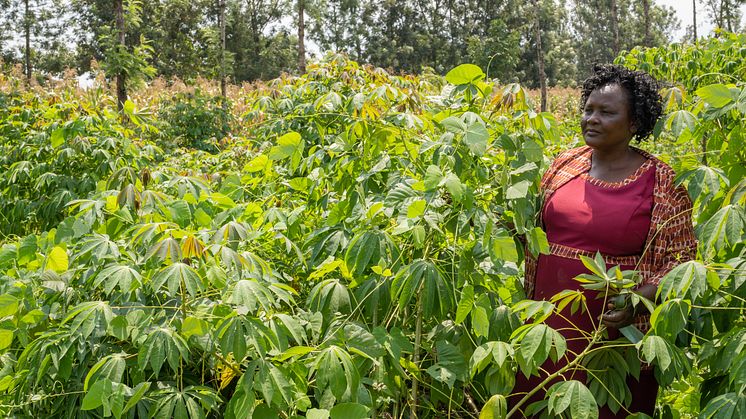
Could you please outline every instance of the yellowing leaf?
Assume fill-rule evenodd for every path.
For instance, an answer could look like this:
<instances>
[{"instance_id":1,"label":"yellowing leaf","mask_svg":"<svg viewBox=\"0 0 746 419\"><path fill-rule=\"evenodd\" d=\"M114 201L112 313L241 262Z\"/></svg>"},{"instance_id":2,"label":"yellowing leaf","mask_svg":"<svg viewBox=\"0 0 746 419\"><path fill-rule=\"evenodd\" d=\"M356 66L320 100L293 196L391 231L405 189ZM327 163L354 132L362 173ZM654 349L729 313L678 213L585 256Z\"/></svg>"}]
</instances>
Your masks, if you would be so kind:
<instances>
[{"instance_id":1,"label":"yellowing leaf","mask_svg":"<svg viewBox=\"0 0 746 419\"><path fill-rule=\"evenodd\" d=\"M319 279L323 277L327 274L333 271L343 263L343 261L339 259L334 259L331 257L329 257L313 272L309 275L308 279L310 280Z\"/></svg>"},{"instance_id":2,"label":"yellowing leaf","mask_svg":"<svg viewBox=\"0 0 746 419\"><path fill-rule=\"evenodd\" d=\"M66 271L68 269L69 265L67 253L62 247L56 245L52 250L47 257L47 261L46 266L47 268L59 273Z\"/></svg>"},{"instance_id":3,"label":"yellowing leaf","mask_svg":"<svg viewBox=\"0 0 746 419\"><path fill-rule=\"evenodd\" d=\"M0 350L3 350L9 347L12 343L14 335L14 331L12 330L4 329L0 329Z\"/></svg>"},{"instance_id":4,"label":"yellowing leaf","mask_svg":"<svg viewBox=\"0 0 746 419\"><path fill-rule=\"evenodd\" d=\"M413 201L408 207L407 210L407 218L415 218L420 216L424 213L426 206L426 201L421 199Z\"/></svg>"},{"instance_id":5,"label":"yellowing leaf","mask_svg":"<svg viewBox=\"0 0 746 419\"><path fill-rule=\"evenodd\" d=\"M301 142L301 137L299 133L295 132L290 132L278 138L277 145L271 148L268 158L271 160L281 160L293 155L299 147Z\"/></svg>"},{"instance_id":6,"label":"yellowing leaf","mask_svg":"<svg viewBox=\"0 0 746 419\"><path fill-rule=\"evenodd\" d=\"M266 155L262 154L249 161L244 167L243 170L250 173L259 172L264 170L269 162L269 158Z\"/></svg>"}]
</instances>

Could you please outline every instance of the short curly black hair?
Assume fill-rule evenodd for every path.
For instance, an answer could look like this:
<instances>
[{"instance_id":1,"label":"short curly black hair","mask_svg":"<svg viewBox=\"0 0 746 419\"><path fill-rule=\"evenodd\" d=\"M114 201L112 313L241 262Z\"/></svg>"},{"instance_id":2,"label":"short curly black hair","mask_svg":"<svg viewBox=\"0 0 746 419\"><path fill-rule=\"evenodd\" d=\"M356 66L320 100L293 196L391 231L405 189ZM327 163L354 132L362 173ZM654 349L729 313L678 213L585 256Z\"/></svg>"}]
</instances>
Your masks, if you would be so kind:
<instances>
[{"instance_id":1,"label":"short curly black hair","mask_svg":"<svg viewBox=\"0 0 746 419\"><path fill-rule=\"evenodd\" d=\"M630 70L620 65L606 64L596 64L593 68L593 74L583 82L580 105L581 112L583 111L588 98L593 91L608 85L617 84L627 92L630 100L630 114L636 127L633 139L642 140L650 135L663 112L662 99L659 93L660 86L657 80L645 72Z\"/></svg>"}]
</instances>

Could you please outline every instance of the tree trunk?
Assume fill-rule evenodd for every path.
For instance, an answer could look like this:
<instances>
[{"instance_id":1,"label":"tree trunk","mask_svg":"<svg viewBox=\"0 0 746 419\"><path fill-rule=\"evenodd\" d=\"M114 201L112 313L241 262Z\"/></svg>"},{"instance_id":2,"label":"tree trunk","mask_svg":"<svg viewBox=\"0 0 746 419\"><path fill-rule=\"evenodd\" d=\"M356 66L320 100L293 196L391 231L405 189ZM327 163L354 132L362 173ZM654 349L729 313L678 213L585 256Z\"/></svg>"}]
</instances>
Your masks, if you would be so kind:
<instances>
[{"instance_id":1,"label":"tree trunk","mask_svg":"<svg viewBox=\"0 0 746 419\"><path fill-rule=\"evenodd\" d=\"M618 24L617 5L616 0L611 0L611 22L613 38L613 46L612 44L613 55L612 59L616 57L619 53L620 49L620 45Z\"/></svg>"},{"instance_id":2,"label":"tree trunk","mask_svg":"<svg viewBox=\"0 0 746 419\"><path fill-rule=\"evenodd\" d=\"M24 0L24 18L25 40L25 70L26 80L27 86L30 85L32 74L30 52L31 54L30 45L30 41L31 19L29 8L29 0Z\"/></svg>"},{"instance_id":3,"label":"tree trunk","mask_svg":"<svg viewBox=\"0 0 746 419\"><path fill-rule=\"evenodd\" d=\"M539 1L535 5L535 11L534 34L536 39L536 43L538 63L538 74L541 96L540 108L541 112L546 112L547 108L547 95L546 78L544 58L541 35Z\"/></svg>"},{"instance_id":4,"label":"tree trunk","mask_svg":"<svg viewBox=\"0 0 746 419\"><path fill-rule=\"evenodd\" d=\"M123 0L114 0L114 4L118 42L121 48L124 48L125 42L125 26L123 4ZM116 76L117 107L119 111L123 111L123 106L127 99L126 82L124 72L120 71Z\"/></svg>"},{"instance_id":5,"label":"tree trunk","mask_svg":"<svg viewBox=\"0 0 746 419\"><path fill-rule=\"evenodd\" d=\"M219 61L220 69L220 86L221 96L225 98L226 94L227 87L225 69L225 50L226 46L225 15L225 0L218 0L219 14L219 25L221 44Z\"/></svg>"},{"instance_id":6,"label":"tree trunk","mask_svg":"<svg viewBox=\"0 0 746 419\"><path fill-rule=\"evenodd\" d=\"M697 0L692 0L693 12L693 42L696 43L698 39L697 30Z\"/></svg>"},{"instance_id":7,"label":"tree trunk","mask_svg":"<svg viewBox=\"0 0 746 419\"><path fill-rule=\"evenodd\" d=\"M304 19L305 7L304 0L298 0L298 70L300 75L305 74L306 70L305 49L304 38L305 24Z\"/></svg>"},{"instance_id":8,"label":"tree trunk","mask_svg":"<svg viewBox=\"0 0 746 419\"><path fill-rule=\"evenodd\" d=\"M643 0L643 6L644 34L644 38L643 42L644 46L648 47L652 46L650 34L650 27L651 23L649 13L650 15L650 0Z\"/></svg>"}]
</instances>

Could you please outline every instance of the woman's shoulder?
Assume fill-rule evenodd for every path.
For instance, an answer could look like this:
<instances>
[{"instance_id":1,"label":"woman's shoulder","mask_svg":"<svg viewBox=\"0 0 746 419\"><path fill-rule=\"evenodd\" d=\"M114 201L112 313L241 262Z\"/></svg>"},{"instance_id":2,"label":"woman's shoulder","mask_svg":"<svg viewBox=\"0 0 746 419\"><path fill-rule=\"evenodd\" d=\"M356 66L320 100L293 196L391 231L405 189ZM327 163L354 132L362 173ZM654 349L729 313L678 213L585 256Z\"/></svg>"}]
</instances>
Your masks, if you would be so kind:
<instances>
[{"instance_id":1,"label":"woman's shoulder","mask_svg":"<svg viewBox=\"0 0 746 419\"><path fill-rule=\"evenodd\" d=\"M554 162L559 162L576 159L582 157L587 158L591 151L591 147L587 146L578 147L562 151L554 158Z\"/></svg>"},{"instance_id":2,"label":"woman's shoulder","mask_svg":"<svg viewBox=\"0 0 746 419\"><path fill-rule=\"evenodd\" d=\"M561 170L566 167L571 167L578 166L578 169L582 169L586 166L590 164L591 148L586 146L579 147L563 151L554 158L549 169L550 171Z\"/></svg>"},{"instance_id":3,"label":"woman's shoulder","mask_svg":"<svg viewBox=\"0 0 746 419\"><path fill-rule=\"evenodd\" d=\"M676 174L674 170L666 163L662 160L648 152L637 148L632 148L647 159L651 160L656 170L656 175L660 182L669 185L673 185L675 180Z\"/></svg>"}]
</instances>

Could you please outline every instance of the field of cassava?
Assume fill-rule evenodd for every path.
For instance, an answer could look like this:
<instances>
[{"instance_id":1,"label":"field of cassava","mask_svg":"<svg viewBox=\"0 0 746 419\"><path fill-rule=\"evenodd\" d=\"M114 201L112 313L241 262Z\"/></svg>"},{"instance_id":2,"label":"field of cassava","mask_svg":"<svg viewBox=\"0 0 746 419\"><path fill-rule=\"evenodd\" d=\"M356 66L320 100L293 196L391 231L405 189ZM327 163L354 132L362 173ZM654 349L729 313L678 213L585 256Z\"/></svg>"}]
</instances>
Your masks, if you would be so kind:
<instances>
[{"instance_id":1,"label":"field of cassava","mask_svg":"<svg viewBox=\"0 0 746 419\"><path fill-rule=\"evenodd\" d=\"M14 75L0 75L0 415L19 418L106 417L123 418L294 418L333 419L429 417L474 418L516 417L506 404L517 374L535 374L546 359L565 357L588 370L589 382L565 381L552 386L532 411L575 418L595 418L600 404L624 412L631 397L624 380L650 362L663 389L657 403L662 417L746 418L746 179L746 35L726 35L703 43L633 51L619 57L616 62L646 70L664 81L665 114L652 140L639 145L670 163L691 195L699 244L697 260L681 264L662 280L650 332L605 342L603 327L593 332L596 345L580 354L568 353L563 336L542 322L557 307L585 305L583 293L563 293L552 301L526 301L522 289L524 252L546 252L546 234L535 225L540 175L557 152L580 144L577 91L550 91L550 112L540 113L521 85L494 85L476 65L460 65L444 76L398 76L333 55L310 67L303 77L284 77L262 84L230 87L227 100L218 96L214 85L159 81L133 93L120 115L105 79L86 91L67 85L26 89ZM594 267L595 280L611 288L620 284L608 267Z\"/></svg>"}]
</instances>

